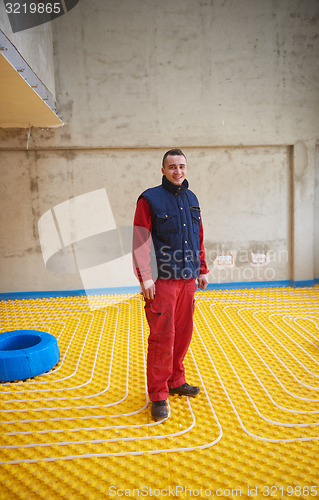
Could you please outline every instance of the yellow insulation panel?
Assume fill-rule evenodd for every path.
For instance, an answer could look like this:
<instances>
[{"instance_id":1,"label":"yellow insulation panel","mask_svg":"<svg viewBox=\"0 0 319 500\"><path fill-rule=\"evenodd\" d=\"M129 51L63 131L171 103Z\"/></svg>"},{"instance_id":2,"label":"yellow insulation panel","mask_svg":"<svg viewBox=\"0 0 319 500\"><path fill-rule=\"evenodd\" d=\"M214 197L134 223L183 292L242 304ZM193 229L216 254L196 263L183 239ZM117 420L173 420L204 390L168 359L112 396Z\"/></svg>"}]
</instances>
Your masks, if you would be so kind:
<instances>
[{"instance_id":1,"label":"yellow insulation panel","mask_svg":"<svg viewBox=\"0 0 319 500\"><path fill-rule=\"evenodd\" d=\"M201 394L194 399L176 396L169 396L169 418L163 422L152 422L146 384L146 363L148 328L140 295L99 296L65 297L47 299L2 301L0 330L31 329L49 332L57 337L61 355L58 365L44 375L21 382L1 383L0 460L0 500L52 499L158 498L309 498L319 496L318 456L319 418L319 285L312 288L270 288L197 292L193 338L185 363L188 383L201 387Z\"/></svg>"}]
</instances>

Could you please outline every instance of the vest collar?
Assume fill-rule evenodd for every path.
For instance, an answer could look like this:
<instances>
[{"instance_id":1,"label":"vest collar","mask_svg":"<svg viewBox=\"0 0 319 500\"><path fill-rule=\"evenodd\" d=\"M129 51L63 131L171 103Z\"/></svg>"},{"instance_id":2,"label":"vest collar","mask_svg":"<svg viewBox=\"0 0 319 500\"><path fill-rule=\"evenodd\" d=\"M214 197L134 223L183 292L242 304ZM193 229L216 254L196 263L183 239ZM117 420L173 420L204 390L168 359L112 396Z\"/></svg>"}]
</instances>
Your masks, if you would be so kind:
<instances>
[{"instance_id":1,"label":"vest collar","mask_svg":"<svg viewBox=\"0 0 319 500\"><path fill-rule=\"evenodd\" d=\"M189 185L187 179L184 179L183 183L180 185L175 185L168 180L164 175L162 178L162 186L166 189L173 194L181 194L187 191Z\"/></svg>"}]
</instances>

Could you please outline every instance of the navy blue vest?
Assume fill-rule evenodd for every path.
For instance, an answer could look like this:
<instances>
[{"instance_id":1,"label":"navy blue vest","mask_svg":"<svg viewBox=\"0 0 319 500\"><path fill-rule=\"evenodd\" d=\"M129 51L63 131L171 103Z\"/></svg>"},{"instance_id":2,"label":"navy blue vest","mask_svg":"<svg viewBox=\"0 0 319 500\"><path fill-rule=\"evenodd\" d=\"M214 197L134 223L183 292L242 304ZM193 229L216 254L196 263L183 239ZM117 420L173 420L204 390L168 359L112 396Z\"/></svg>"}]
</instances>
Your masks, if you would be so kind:
<instances>
[{"instance_id":1,"label":"navy blue vest","mask_svg":"<svg viewBox=\"0 0 319 500\"><path fill-rule=\"evenodd\" d=\"M197 278L200 272L200 248L199 235L201 220L201 214L197 197L193 192L188 189L188 183L186 178L181 186L174 185L163 176L162 181L162 185L148 189L141 194L139 198L144 197L150 206L152 221L152 237L155 253L159 278L166 279L193 279Z\"/></svg>"}]
</instances>

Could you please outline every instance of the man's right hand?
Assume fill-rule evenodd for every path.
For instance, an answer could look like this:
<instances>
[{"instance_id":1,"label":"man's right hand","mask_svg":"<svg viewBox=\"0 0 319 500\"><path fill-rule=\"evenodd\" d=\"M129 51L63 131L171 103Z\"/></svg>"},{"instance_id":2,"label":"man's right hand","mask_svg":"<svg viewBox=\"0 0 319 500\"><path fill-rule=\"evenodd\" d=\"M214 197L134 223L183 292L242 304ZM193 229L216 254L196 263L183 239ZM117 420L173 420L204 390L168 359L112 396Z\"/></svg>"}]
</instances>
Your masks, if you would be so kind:
<instances>
[{"instance_id":1,"label":"man's right hand","mask_svg":"<svg viewBox=\"0 0 319 500\"><path fill-rule=\"evenodd\" d=\"M140 283L141 289L141 293L145 299L153 300L155 297L156 288L155 287L155 283L152 281L154 280L148 280L148 281Z\"/></svg>"}]
</instances>

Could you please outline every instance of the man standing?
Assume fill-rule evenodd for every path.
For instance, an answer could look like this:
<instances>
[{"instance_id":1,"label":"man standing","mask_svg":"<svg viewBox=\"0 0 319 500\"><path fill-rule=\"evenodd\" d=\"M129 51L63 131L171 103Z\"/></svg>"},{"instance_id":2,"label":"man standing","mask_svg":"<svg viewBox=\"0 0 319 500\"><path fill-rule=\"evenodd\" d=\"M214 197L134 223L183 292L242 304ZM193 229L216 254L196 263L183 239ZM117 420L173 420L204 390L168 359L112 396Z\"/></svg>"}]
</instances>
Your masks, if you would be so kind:
<instances>
[{"instance_id":1,"label":"man standing","mask_svg":"<svg viewBox=\"0 0 319 500\"><path fill-rule=\"evenodd\" d=\"M145 312L150 330L148 341L147 370L148 391L152 402L152 416L155 421L168 417L166 402L168 394L195 396L200 392L200 388L186 384L183 361L190 343L193 329L194 297L197 278L199 288L205 289L208 283L207 268L203 243L203 229L199 204L196 196L188 189L186 157L180 149L171 149L164 154L162 165L162 185L145 190L138 199L134 220L133 257L135 272L140 282L141 291L145 300ZM157 279L152 275L151 264L151 252L155 253L157 268Z\"/></svg>"}]
</instances>

